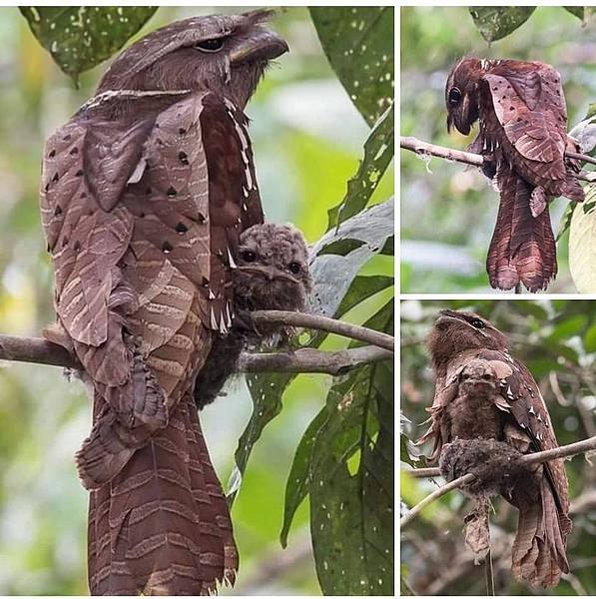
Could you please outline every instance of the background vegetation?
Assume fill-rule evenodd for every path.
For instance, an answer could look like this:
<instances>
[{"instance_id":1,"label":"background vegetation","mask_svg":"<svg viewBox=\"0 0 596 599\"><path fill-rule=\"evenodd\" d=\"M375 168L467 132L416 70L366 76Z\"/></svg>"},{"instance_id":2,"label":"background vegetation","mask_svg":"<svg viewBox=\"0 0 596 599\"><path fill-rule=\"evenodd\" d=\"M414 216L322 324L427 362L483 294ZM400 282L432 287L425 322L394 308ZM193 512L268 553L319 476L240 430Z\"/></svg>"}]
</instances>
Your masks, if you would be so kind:
<instances>
[{"instance_id":1,"label":"background vegetation","mask_svg":"<svg viewBox=\"0 0 596 599\"><path fill-rule=\"evenodd\" d=\"M444 86L448 73L455 61L465 55L487 58L513 58L521 60L538 60L552 64L560 71L566 96L570 128L585 117L589 105L596 97L595 64L593 58L596 47L596 29L590 10L577 7L567 10L562 7L473 7L403 7L401 11L401 135L411 135L435 144L463 149L473 140L454 131L449 137L445 127ZM435 158L427 162L402 149L401 156L401 292L441 292L490 291L484 263L498 208L498 196L478 170ZM589 222L578 223L581 244L576 271L589 280L581 291L596 291L595 275L584 272L595 262L584 257L593 257L596 211ZM569 234L567 230L558 243L559 273L555 282L549 286L549 292L574 292L576 288L570 276L568 260ZM555 235L559 231L568 200L558 199L549 207ZM474 21L471 11L478 15Z\"/></svg>"},{"instance_id":2,"label":"background vegetation","mask_svg":"<svg viewBox=\"0 0 596 599\"><path fill-rule=\"evenodd\" d=\"M594 302L577 300L461 301L412 301L401 302L401 391L402 427L401 459L418 468L426 465L420 448L414 448L410 441L419 437L426 428L422 423L429 417L425 409L432 404L434 382L425 345L425 339L440 309L471 309L488 318L509 337L512 354L525 362L535 377L548 407L559 444L566 444L596 435L596 307ZM472 557L463 544L463 518L470 504L458 490L447 494L427 508L401 535L402 593L428 595L484 595L486 591L482 566L474 566ZM565 463L569 479L573 527L567 549L571 572L551 593L558 595L594 595L596 591L596 491L596 470L587 456L579 455ZM493 500L495 511L491 517L491 537L496 595L509 596L543 593L514 582L511 573L511 547L516 520L515 510L500 498ZM431 479L414 479L402 470L401 481L402 502L411 507L435 489L437 483Z\"/></svg>"},{"instance_id":3,"label":"background vegetation","mask_svg":"<svg viewBox=\"0 0 596 599\"><path fill-rule=\"evenodd\" d=\"M265 409L252 411L251 397L241 377L229 389L229 395L201 413L213 461L224 483L232 472L242 483L232 511L241 558L241 572L233 594L296 594L328 592L392 594L392 570L380 577L379 570L393 568L392 486L393 426L379 427L379 408L386 423L393 422L392 368L359 369L338 381L322 375L251 380L252 393ZM247 109L265 211L269 220L296 223L314 243L330 228L358 214L366 220L372 214L361 210L387 200L392 193L392 170L388 166L393 155L393 22L392 9L290 9L277 16L273 25L288 41L292 51L273 65ZM0 8L0 35L4 41L0 70L0 179L4 196L0 202L0 332L36 336L53 318L51 265L45 251L38 211L40 156L45 138L91 96L103 66L78 74L104 52L105 59L121 44L103 44L89 63L87 55L76 65L65 63L61 52L71 41L73 23L100 23L98 16L75 7L55 9ZM69 384L58 368L3 363L0 372L0 594L86 594L86 494L76 478L73 455L90 428L90 406L80 383ZM323 288L332 273L341 273L344 286L318 299L313 309L389 331L392 326L392 204L377 206L376 238L346 222L334 238L335 228L315 248L317 277ZM328 532L316 524L326 495L317 495L314 512L309 511L309 496L315 474L331 483L324 488L336 509L343 509L342 496L349 496L347 514L358 519L342 520ZM161 7L133 39L175 19L235 9ZM343 438L328 422L346 393L357 400L345 413ZM327 349L347 347L347 340L308 335L302 342ZM362 494L370 468L381 465L380 482L369 500ZM23 15L27 17L35 34L67 72L78 78L78 90L35 39ZM101 22L108 38L135 32L119 24ZM310 452L315 435L324 450L321 462L313 463ZM284 521L284 540L290 530L287 551L282 551L278 540ZM381 523L382 538L370 540L366 535ZM386 508L373 513L370 501L379 505L379 488ZM67 36L54 45L51 32L56 28ZM114 8L117 17L132 18L128 9ZM301 480L299 489L289 485L284 509L286 481ZM233 454L242 431L245 450ZM295 478L287 478L298 446L298 461L293 463ZM317 546L334 558L324 564ZM312 18L326 46L322 48ZM369 556L381 547L381 558ZM347 194L346 182L356 174ZM309 527L315 542L314 558Z\"/></svg>"}]
</instances>

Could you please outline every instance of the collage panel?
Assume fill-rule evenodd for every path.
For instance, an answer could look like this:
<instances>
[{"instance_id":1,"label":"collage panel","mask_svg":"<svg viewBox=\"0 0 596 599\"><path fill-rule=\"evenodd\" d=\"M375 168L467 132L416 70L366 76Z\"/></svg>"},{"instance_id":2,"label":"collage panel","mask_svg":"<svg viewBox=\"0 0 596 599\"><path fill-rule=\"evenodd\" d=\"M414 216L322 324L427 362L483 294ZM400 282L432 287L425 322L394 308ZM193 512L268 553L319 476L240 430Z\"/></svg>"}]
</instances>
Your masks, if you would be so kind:
<instances>
[{"instance_id":1,"label":"collage panel","mask_svg":"<svg viewBox=\"0 0 596 599\"><path fill-rule=\"evenodd\" d=\"M0 5L0 117L0 596L395 596L395 180L394 157L396 9L391 5L315 5L160 3L151 6L77 5L58 0L51 6Z\"/></svg>"},{"instance_id":2,"label":"collage panel","mask_svg":"<svg viewBox=\"0 0 596 599\"><path fill-rule=\"evenodd\" d=\"M594 533L594 467L588 453L594 450L596 427L596 301L529 299L520 300L486 299L433 300L411 299L401 301L401 390L401 515L400 524L401 594L462 596L466 595L590 595L594 593L596 543Z\"/></svg>"},{"instance_id":3,"label":"collage panel","mask_svg":"<svg viewBox=\"0 0 596 599\"><path fill-rule=\"evenodd\" d=\"M400 9L400 116L401 156L400 204L401 232L401 291L408 293L596 293L596 217L593 167L595 78L591 56L596 33L588 8L555 6L527 7L406 6Z\"/></svg>"}]
</instances>

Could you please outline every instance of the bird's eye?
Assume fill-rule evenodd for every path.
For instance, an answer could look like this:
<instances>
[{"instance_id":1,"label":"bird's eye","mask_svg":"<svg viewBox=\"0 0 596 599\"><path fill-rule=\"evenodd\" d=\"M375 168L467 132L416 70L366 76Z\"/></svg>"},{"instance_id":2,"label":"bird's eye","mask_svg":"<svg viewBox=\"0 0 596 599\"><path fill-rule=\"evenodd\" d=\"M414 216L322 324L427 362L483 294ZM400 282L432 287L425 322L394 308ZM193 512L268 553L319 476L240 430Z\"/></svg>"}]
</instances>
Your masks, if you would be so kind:
<instances>
[{"instance_id":1,"label":"bird's eye","mask_svg":"<svg viewBox=\"0 0 596 599\"><path fill-rule=\"evenodd\" d=\"M448 101L450 105L455 106L459 104L462 98L462 96L461 91L456 87L454 87L449 90L448 99Z\"/></svg>"},{"instance_id":2,"label":"bird's eye","mask_svg":"<svg viewBox=\"0 0 596 599\"><path fill-rule=\"evenodd\" d=\"M243 261L246 262L253 262L257 259L255 258L257 257L255 252L251 250L243 250L240 255Z\"/></svg>"},{"instance_id":3,"label":"bird's eye","mask_svg":"<svg viewBox=\"0 0 596 599\"><path fill-rule=\"evenodd\" d=\"M482 320L478 319L474 319L470 321L471 325L478 329L482 329L485 328L485 324Z\"/></svg>"},{"instance_id":4,"label":"bird's eye","mask_svg":"<svg viewBox=\"0 0 596 599\"><path fill-rule=\"evenodd\" d=\"M302 268L300 263L298 262L294 261L290 263L289 262L288 269L294 274L299 274Z\"/></svg>"},{"instance_id":5,"label":"bird's eye","mask_svg":"<svg viewBox=\"0 0 596 599\"><path fill-rule=\"evenodd\" d=\"M198 50L205 52L217 52L223 48L224 42L224 38L212 38L214 39L209 39L198 42L195 46Z\"/></svg>"}]
</instances>

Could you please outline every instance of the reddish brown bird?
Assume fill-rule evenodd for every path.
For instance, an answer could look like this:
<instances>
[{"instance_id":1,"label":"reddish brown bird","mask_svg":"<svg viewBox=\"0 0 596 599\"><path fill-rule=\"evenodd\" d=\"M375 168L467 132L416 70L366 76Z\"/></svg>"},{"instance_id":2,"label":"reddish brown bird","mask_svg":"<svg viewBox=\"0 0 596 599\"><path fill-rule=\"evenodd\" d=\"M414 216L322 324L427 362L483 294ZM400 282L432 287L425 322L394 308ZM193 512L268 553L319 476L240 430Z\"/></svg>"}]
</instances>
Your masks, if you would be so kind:
<instances>
[{"instance_id":1,"label":"reddish brown bird","mask_svg":"<svg viewBox=\"0 0 596 599\"><path fill-rule=\"evenodd\" d=\"M193 400L193 386L216 334L225 334L234 320L231 277L241 231L263 220L244 108L270 61L287 51L287 44L265 26L269 11L256 11L247 14L190 18L157 30L124 51L103 75L96 93L69 122L51 136L44 150L41 204L43 224L55 271L55 304L59 323L51 338L72 350L84 368L83 376L93 391L93 429L76 457L83 485L91 491L89 515L89 583L92 594L202 594L215 592L220 581L233 581L238 562L227 505L207 452Z\"/></svg>"},{"instance_id":2,"label":"reddish brown bird","mask_svg":"<svg viewBox=\"0 0 596 599\"><path fill-rule=\"evenodd\" d=\"M584 201L584 193L573 173L578 170L578 164L564 158L566 149L577 151L575 143L566 133L567 117L566 106L559 74L553 67L545 63L510 60L480 60L476 58L464 58L455 65L446 82L445 99L448 113L447 128L453 126L464 135L468 134L473 124L479 119L480 130L470 149L483 155L489 160L483 172L495 180L501 199L495 228L488 252L487 269L491 286L507 290L522 284L533 292L544 289L557 272L556 249L547 204L553 197L564 196L573 201Z\"/></svg>"},{"instance_id":3,"label":"reddish brown bird","mask_svg":"<svg viewBox=\"0 0 596 599\"><path fill-rule=\"evenodd\" d=\"M436 377L435 394L431 411L431 426L420 441L434 440L432 458L439 456L444 445L458 439L492 439L505 443L521 454L551 449L558 446L547 408L535 381L524 364L509 354L506 337L487 320L474 313L444 310L437 319L428 342ZM532 585L548 587L558 584L562 572L570 571L566 556L566 540L572 525L569 516L568 484L562 458L546 462L536 471L515 479L511 487L501 491L506 500L519 510L517 533L513 544L512 571L517 578Z\"/></svg>"}]
</instances>

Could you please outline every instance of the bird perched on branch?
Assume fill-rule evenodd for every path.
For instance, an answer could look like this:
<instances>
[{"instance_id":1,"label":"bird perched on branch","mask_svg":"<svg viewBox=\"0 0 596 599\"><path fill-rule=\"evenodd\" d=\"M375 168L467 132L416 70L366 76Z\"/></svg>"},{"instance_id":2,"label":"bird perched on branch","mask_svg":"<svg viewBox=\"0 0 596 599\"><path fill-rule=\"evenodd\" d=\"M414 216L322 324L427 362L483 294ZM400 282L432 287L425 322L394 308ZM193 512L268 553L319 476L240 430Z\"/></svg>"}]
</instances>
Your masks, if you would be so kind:
<instances>
[{"instance_id":1,"label":"bird perched on branch","mask_svg":"<svg viewBox=\"0 0 596 599\"><path fill-rule=\"evenodd\" d=\"M536 383L524 364L509 354L506 337L487 320L473 313L444 310L439 315L430 335L428 344L436 377L435 394L431 411L431 426L419 442L434 441L432 458L441 457L443 471L451 472L450 479L473 471L480 479L475 492L499 493L519 511L518 527L513 546L512 571L517 578L532 585L549 587L557 584L562 572L569 572L565 548L570 529L568 484L562 459L554 459L540 466L523 469L516 463L515 456L554 448L558 446L547 408ZM482 489L482 478L487 478L488 489Z\"/></svg>"},{"instance_id":2,"label":"bird perched on branch","mask_svg":"<svg viewBox=\"0 0 596 599\"><path fill-rule=\"evenodd\" d=\"M487 161L482 171L495 182L501 196L497 221L487 256L487 269L491 286L507 290L522 284L533 292L544 289L557 272L556 248L547 205L553 197L562 196L575 201L584 201L584 191L573 174L579 170L578 162L564 158L566 151L578 151L576 144L566 133L567 117L566 106L559 74L553 67L545 63L510 60L480 60L476 58L464 58L456 64L449 75L445 89L445 100L448 113L447 124L448 130L453 126L465 136L477 120L480 124L479 134L469 149L483 155Z\"/></svg>"},{"instance_id":3,"label":"bird perched on branch","mask_svg":"<svg viewBox=\"0 0 596 599\"><path fill-rule=\"evenodd\" d=\"M93 394L93 429L76 457L80 479L91 492L89 515L89 583L92 594L202 594L216 592L219 581L233 581L238 562L227 505L204 443L193 398L193 384L209 353L214 336L228 332L235 316L231 280L241 231L263 220L244 108L270 61L287 51L287 44L265 26L271 11L254 11L247 14L190 18L155 31L119 54L102 78L95 95L48 140L44 151L41 199L42 220L55 271L55 303L59 328L50 337L76 354Z\"/></svg>"},{"instance_id":4,"label":"bird perched on branch","mask_svg":"<svg viewBox=\"0 0 596 599\"><path fill-rule=\"evenodd\" d=\"M293 333L282 325L255 325L251 320L251 312L258 310L304 311L312 285L308 260L308 249L302 233L292 226L266 223L252 226L241 234L236 268L232 271L235 319L229 332L215 339L208 357L197 378L194 393L197 406L201 409L216 398L227 379L237 371L238 357L249 346L259 346L277 334L285 339Z\"/></svg>"}]
</instances>

